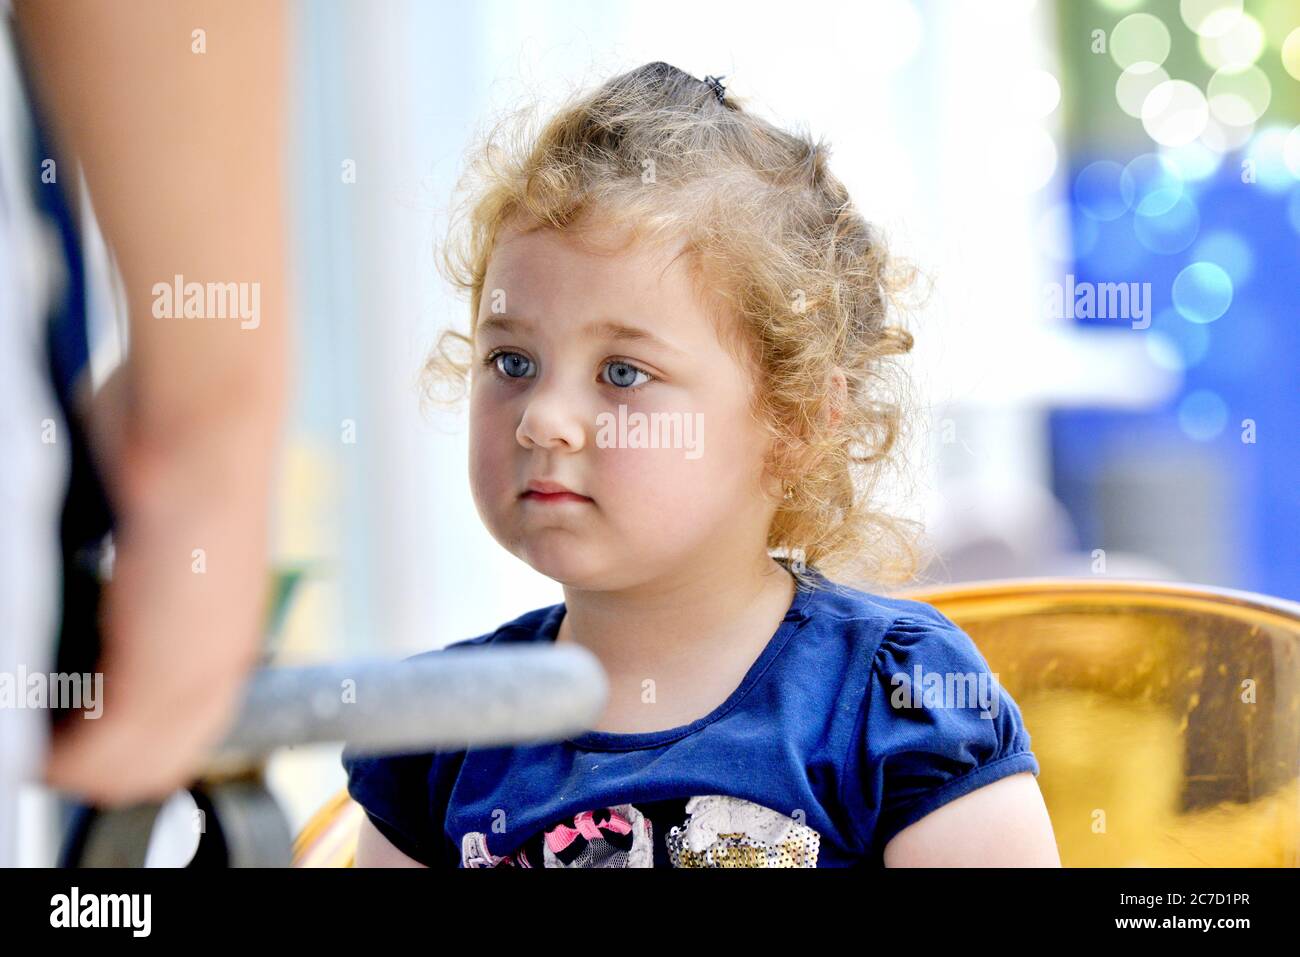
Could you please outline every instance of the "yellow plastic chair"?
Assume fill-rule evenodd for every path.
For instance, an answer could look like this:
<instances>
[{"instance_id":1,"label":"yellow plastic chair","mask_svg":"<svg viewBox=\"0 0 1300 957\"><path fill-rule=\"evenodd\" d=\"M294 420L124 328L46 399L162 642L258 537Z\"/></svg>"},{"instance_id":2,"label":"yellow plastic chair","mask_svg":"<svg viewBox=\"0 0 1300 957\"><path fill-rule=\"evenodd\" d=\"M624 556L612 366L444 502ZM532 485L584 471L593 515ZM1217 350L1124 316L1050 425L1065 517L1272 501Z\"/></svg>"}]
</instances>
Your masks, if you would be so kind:
<instances>
[{"instance_id":1,"label":"yellow plastic chair","mask_svg":"<svg viewBox=\"0 0 1300 957\"><path fill-rule=\"evenodd\" d=\"M1052 820L1064 867L1296 867L1300 861L1300 603L1204 586L1129 581L1033 579L953 586L904 594L934 605L971 635L990 667L1021 708L1042 771L1038 779ZM293 866L352 866L363 811L343 790L320 810L297 837Z\"/></svg>"}]
</instances>

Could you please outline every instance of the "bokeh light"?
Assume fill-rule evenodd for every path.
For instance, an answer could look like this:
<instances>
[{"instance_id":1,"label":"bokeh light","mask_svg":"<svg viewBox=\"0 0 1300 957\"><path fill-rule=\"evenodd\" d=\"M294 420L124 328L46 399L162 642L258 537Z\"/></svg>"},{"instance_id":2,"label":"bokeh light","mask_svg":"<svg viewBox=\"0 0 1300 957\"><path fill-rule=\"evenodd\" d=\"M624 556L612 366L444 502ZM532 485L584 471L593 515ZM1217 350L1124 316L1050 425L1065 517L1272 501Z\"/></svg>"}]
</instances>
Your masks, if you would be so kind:
<instances>
[{"instance_id":1,"label":"bokeh light","mask_svg":"<svg viewBox=\"0 0 1300 957\"><path fill-rule=\"evenodd\" d=\"M1129 204L1124 198L1121 184L1124 170L1118 163L1106 159L1092 163L1079 172L1074 184L1074 198L1076 203L1084 212L1098 220L1107 221L1120 217L1128 210Z\"/></svg>"},{"instance_id":2,"label":"bokeh light","mask_svg":"<svg viewBox=\"0 0 1300 957\"><path fill-rule=\"evenodd\" d=\"M1179 404L1177 415L1180 427L1185 435L1197 441L1209 441L1221 434L1226 426L1228 418L1228 408L1223 399L1215 392L1205 389L1191 391Z\"/></svg>"},{"instance_id":3,"label":"bokeh light","mask_svg":"<svg viewBox=\"0 0 1300 957\"><path fill-rule=\"evenodd\" d=\"M1273 125L1258 131L1251 141L1245 155L1250 162L1256 183L1271 192L1282 192L1295 183L1295 178L1288 168L1286 160L1286 146L1290 129L1283 126Z\"/></svg>"},{"instance_id":4,"label":"bokeh light","mask_svg":"<svg viewBox=\"0 0 1300 957\"><path fill-rule=\"evenodd\" d=\"M1180 146L1169 148L1161 148L1160 153L1178 172L1184 182L1195 182L1207 179L1215 173L1223 161L1222 154L1210 149L1197 140Z\"/></svg>"},{"instance_id":5,"label":"bokeh light","mask_svg":"<svg viewBox=\"0 0 1300 957\"><path fill-rule=\"evenodd\" d=\"M1201 35L1198 40L1198 47L1205 62L1215 69L1244 70L1257 61L1264 50L1265 35L1261 24L1251 15L1243 13L1236 20L1228 31L1218 36Z\"/></svg>"},{"instance_id":6,"label":"bokeh light","mask_svg":"<svg viewBox=\"0 0 1300 957\"><path fill-rule=\"evenodd\" d=\"M1300 26L1289 33L1283 42L1281 49L1281 58L1284 68L1293 78L1300 80Z\"/></svg>"},{"instance_id":7,"label":"bokeh light","mask_svg":"<svg viewBox=\"0 0 1300 957\"><path fill-rule=\"evenodd\" d=\"M1150 252L1166 255L1178 253L1188 248L1195 239L1199 230L1200 218L1196 205L1186 196L1179 196L1172 205L1165 205L1165 193L1157 190L1141 202L1134 211L1133 227L1136 238ZM1153 213L1148 207L1163 210Z\"/></svg>"},{"instance_id":8,"label":"bokeh light","mask_svg":"<svg viewBox=\"0 0 1300 957\"><path fill-rule=\"evenodd\" d=\"M1254 123L1241 126L1235 126L1223 123L1211 116L1198 140L1215 152L1222 154L1234 151L1246 145L1250 140L1255 130Z\"/></svg>"},{"instance_id":9,"label":"bokeh light","mask_svg":"<svg viewBox=\"0 0 1300 957\"><path fill-rule=\"evenodd\" d=\"M1043 69L1027 74L1017 86L1011 96L1020 114L1026 117L1036 119L1050 115L1059 104L1061 97L1060 81L1050 72Z\"/></svg>"},{"instance_id":10,"label":"bokeh light","mask_svg":"<svg viewBox=\"0 0 1300 957\"><path fill-rule=\"evenodd\" d=\"M1241 17L1243 8L1243 0L1180 0L1180 14L1185 24L1196 34L1209 37L1220 36L1231 30Z\"/></svg>"},{"instance_id":11,"label":"bokeh light","mask_svg":"<svg viewBox=\"0 0 1300 957\"><path fill-rule=\"evenodd\" d=\"M1170 51L1171 41L1168 29L1158 17L1145 13L1134 13L1122 19L1111 31L1109 47L1112 58L1122 70L1137 62L1163 63Z\"/></svg>"},{"instance_id":12,"label":"bokeh light","mask_svg":"<svg viewBox=\"0 0 1300 957\"><path fill-rule=\"evenodd\" d=\"M1167 146L1179 146L1196 139L1206 128L1209 118L1208 105L1203 93L1197 86L1182 80L1170 80L1158 85L1147 97L1142 106L1142 120L1144 128L1154 141Z\"/></svg>"},{"instance_id":13,"label":"bokeh light","mask_svg":"<svg viewBox=\"0 0 1300 957\"><path fill-rule=\"evenodd\" d=\"M1300 126L1296 126L1288 134L1283 145L1283 156L1286 167L1294 178L1300 179Z\"/></svg>"},{"instance_id":14,"label":"bokeh light","mask_svg":"<svg viewBox=\"0 0 1300 957\"><path fill-rule=\"evenodd\" d=\"M1231 304L1233 296L1233 284L1226 271L1221 267L1211 262L1197 261L1184 268L1174 279L1171 292L1174 306L1182 316L1190 322L1207 323L1217 320L1225 313Z\"/></svg>"},{"instance_id":15,"label":"bokeh light","mask_svg":"<svg viewBox=\"0 0 1300 957\"><path fill-rule=\"evenodd\" d=\"M1207 85L1207 97L1211 115L1221 123L1229 126L1244 127L1257 122L1267 109L1272 95L1271 85L1263 70L1256 66L1251 66L1242 71L1217 70Z\"/></svg>"},{"instance_id":16,"label":"bokeh light","mask_svg":"<svg viewBox=\"0 0 1300 957\"><path fill-rule=\"evenodd\" d=\"M1254 273L1255 257L1247 241L1237 232L1225 229L1220 229L1204 234L1198 241L1191 254L1193 260L1211 262L1219 266L1226 272L1234 287L1238 289L1248 282Z\"/></svg>"},{"instance_id":17,"label":"bokeh light","mask_svg":"<svg viewBox=\"0 0 1300 957\"><path fill-rule=\"evenodd\" d=\"M1134 207L1141 205L1145 215L1156 216L1168 211L1182 197L1184 190L1183 179L1175 163L1159 153L1146 153L1135 158L1124 167L1120 182L1121 194L1127 206Z\"/></svg>"},{"instance_id":18,"label":"bokeh light","mask_svg":"<svg viewBox=\"0 0 1300 957\"><path fill-rule=\"evenodd\" d=\"M1169 80L1168 74L1160 65L1145 61L1140 61L1125 68L1116 81L1115 93L1117 102L1123 111L1134 118L1140 119L1142 115L1142 107L1148 95L1159 85Z\"/></svg>"}]
</instances>

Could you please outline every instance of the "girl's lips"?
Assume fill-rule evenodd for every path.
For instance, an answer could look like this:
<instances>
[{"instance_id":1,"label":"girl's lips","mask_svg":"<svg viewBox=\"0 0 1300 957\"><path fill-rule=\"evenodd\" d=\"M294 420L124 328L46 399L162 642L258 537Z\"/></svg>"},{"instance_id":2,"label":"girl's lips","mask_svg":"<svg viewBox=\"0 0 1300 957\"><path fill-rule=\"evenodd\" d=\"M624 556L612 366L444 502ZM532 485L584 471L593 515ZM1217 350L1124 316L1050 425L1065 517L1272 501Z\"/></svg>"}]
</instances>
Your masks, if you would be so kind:
<instances>
[{"instance_id":1,"label":"girl's lips","mask_svg":"<svg viewBox=\"0 0 1300 957\"><path fill-rule=\"evenodd\" d=\"M590 498L569 492L549 493L543 493L531 490L526 492L521 496L523 500L547 504L557 504L566 502L583 503L588 503L592 501Z\"/></svg>"}]
</instances>

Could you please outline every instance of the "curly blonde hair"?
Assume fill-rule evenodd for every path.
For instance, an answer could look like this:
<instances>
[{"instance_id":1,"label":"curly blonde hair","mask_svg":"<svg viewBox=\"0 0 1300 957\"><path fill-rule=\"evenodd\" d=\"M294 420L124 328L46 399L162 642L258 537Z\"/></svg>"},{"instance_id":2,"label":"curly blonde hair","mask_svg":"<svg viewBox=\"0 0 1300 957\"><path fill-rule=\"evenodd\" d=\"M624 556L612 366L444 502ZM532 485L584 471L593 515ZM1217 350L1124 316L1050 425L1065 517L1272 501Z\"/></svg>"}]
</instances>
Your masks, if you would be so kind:
<instances>
[{"instance_id":1,"label":"curly blonde hair","mask_svg":"<svg viewBox=\"0 0 1300 957\"><path fill-rule=\"evenodd\" d=\"M913 347L910 333L890 321L919 272L890 254L878 230L857 211L842 182L829 171L826 142L783 130L743 108L734 96L661 61L616 76L591 91L577 93L536 129L536 105L509 113L484 134L471 154L439 266L449 282L469 294L471 333L444 330L423 370L429 400L439 403L463 399L489 256L501 231L512 223L577 232L594 220L627 225L636 237L650 241L685 240L691 271L722 340L756 375L752 413L773 439L765 465L786 490L769 528L768 554L788 558L791 570L808 588L816 586L806 567L858 582L896 583L914 577L918 563L916 523L873 508L885 467L898 464L906 378L895 360ZM436 397L436 387L449 382L459 388L449 400ZM470 350L463 359L453 354L453 342Z\"/></svg>"}]
</instances>

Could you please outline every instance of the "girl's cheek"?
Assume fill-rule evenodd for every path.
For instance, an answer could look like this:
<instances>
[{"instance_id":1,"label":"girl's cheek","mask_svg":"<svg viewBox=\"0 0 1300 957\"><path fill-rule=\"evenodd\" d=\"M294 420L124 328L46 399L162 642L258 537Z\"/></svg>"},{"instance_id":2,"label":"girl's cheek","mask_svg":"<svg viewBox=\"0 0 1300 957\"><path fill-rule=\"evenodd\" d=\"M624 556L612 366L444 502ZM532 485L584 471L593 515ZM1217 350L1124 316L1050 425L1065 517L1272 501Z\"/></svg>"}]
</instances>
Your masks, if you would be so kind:
<instances>
[{"instance_id":1,"label":"girl's cheek","mask_svg":"<svg viewBox=\"0 0 1300 957\"><path fill-rule=\"evenodd\" d=\"M709 484L705 457L689 460L684 449L622 448L600 448L600 488L605 490L608 497L614 497L648 515L657 514L660 519L664 518L664 509L681 516L683 509L692 510L694 505L705 492Z\"/></svg>"},{"instance_id":2,"label":"girl's cheek","mask_svg":"<svg viewBox=\"0 0 1300 957\"><path fill-rule=\"evenodd\" d=\"M470 415L469 458L471 478L476 488L485 491L493 491L511 481L513 472L509 469L511 449L516 443L516 427L509 422L506 410L491 403L475 399L471 401Z\"/></svg>"}]
</instances>

